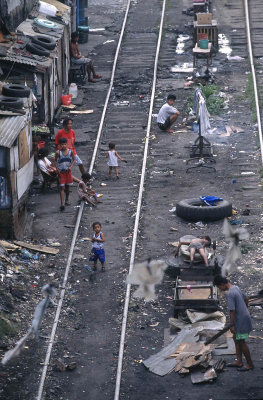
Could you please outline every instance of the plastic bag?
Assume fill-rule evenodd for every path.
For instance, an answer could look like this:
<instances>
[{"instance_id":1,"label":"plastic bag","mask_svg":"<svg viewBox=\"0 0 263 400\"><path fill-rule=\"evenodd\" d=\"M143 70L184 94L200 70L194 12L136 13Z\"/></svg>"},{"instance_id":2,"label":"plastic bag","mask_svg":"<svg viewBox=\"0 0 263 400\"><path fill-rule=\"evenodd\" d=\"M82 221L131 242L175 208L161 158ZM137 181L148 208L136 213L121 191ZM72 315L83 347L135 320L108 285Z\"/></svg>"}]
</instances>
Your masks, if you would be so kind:
<instances>
[{"instance_id":1,"label":"plastic bag","mask_svg":"<svg viewBox=\"0 0 263 400\"><path fill-rule=\"evenodd\" d=\"M67 106L71 104L72 100L72 94L67 94L69 95L63 95L61 96L61 100L63 105L67 105Z\"/></svg>"}]
</instances>

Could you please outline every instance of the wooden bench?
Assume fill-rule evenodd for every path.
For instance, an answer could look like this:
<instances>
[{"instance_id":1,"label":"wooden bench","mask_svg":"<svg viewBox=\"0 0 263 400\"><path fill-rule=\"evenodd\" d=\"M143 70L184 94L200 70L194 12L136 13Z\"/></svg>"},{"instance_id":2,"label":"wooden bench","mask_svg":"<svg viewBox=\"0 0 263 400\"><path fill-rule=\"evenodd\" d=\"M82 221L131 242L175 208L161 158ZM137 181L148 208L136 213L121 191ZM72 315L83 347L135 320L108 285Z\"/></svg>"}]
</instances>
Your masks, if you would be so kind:
<instances>
[{"instance_id":1,"label":"wooden bench","mask_svg":"<svg viewBox=\"0 0 263 400\"><path fill-rule=\"evenodd\" d=\"M212 47L212 43L209 42L208 45L208 49L200 49L202 48L198 47L197 42L193 50L193 67L195 68L197 65L197 56L200 55L204 56L207 60L207 68L212 62L212 51L211 53Z\"/></svg>"},{"instance_id":2,"label":"wooden bench","mask_svg":"<svg viewBox=\"0 0 263 400\"><path fill-rule=\"evenodd\" d=\"M69 72L69 83L70 83L81 80L85 80L86 74L85 64L71 64Z\"/></svg>"}]
</instances>

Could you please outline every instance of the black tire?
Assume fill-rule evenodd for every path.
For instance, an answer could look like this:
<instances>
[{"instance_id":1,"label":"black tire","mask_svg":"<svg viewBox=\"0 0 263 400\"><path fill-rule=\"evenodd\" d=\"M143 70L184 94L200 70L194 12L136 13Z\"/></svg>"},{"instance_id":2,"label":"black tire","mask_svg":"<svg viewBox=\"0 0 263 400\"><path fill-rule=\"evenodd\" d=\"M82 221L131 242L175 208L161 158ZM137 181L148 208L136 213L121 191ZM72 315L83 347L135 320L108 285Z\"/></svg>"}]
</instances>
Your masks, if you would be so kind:
<instances>
[{"instance_id":1,"label":"black tire","mask_svg":"<svg viewBox=\"0 0 263 400\"><path fill-rule=\"evenodd\" d=\"M30 89L29 87L18 84L6 84L8 85L4 85L2 89L2 94L5 96L13 97L17 97L24 98L29 97L30 93Z\"/></svg>"},{"instance_id":2,"label":"black tire","mask_svg":"<svg viewBox=\"0 0 263 400\"><path fill-rule=\"evenodd\" d=\"M50 38L44 36L38 35L31 37L32 43L33 43L37 45L41 46L48 50L52 50L55 48L56 44L56 42Z\"/></svg>"},{"instance_id":3,"label":"black tire","mask_svg":"<svg viewBox=\"0 0 263 400\"><path fill-rule=\"evenodd\" d=\"M212 221L219 220L232 215L232 204L225 200L220 201L214 206L206 206L200 199L197 198L193 199L188 199L182 200L176 204L176 215L184 219L192 221Z\"/></svg>"},{"instance_id":4,"label":"black tire","mask_svg":"<svg viewBox=\"0 0 263 400\"><path fill-rule=\"evenodd\" d=\"M0 108L20 109L22 108L24 104L22 99L14 97L10 97L0 96Z\"/></svg>"},{"instance_id":5,"label":"black tire","mask_svg":"<svg viewBox=\"0 0 263 400\"><path fill-rule=\"evenodd\" d=\"M33 54L37 54L36 55L48 57L50 55L50 51L49 51L40 45L33 43L29 42L31 43L27 43L26 48L27 50Z\"/></svg>"}]
</instances>

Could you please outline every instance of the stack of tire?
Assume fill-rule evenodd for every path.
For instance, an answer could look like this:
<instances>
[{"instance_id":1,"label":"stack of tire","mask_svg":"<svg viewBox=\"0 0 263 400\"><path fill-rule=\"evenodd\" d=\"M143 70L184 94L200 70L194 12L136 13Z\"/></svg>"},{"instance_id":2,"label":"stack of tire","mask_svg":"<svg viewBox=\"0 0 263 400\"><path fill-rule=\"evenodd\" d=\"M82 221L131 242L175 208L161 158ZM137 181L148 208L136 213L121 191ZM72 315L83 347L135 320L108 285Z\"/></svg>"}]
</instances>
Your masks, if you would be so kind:
<instances>
[{"instance_id":1,"label":"stack of tire","mask_svg":"<svg viewBox=\"0 0 263 400\"><path fill-rule=\"evenodd\" d=\"M30 89L29 87L18 84L7 84L2 86L2 96L0 96L0 109L13 111L20 110L23 108L24 104L23 98L28 98L30 94Z\"/></svg>"},{"instance_id":2,"label":"stack of tire","mask_svg":"<svg viewBox=\"0 0 263 400\"><path fill-rule=\"evenodd\" d=\"M49 57L50 53L50 51L54 49L56 45L56 43L53 39L46 36L38 35L32 37L30 42L27 43L26 48L27 50L33 54L40 56Z\"/></svg>"}]
</instances>

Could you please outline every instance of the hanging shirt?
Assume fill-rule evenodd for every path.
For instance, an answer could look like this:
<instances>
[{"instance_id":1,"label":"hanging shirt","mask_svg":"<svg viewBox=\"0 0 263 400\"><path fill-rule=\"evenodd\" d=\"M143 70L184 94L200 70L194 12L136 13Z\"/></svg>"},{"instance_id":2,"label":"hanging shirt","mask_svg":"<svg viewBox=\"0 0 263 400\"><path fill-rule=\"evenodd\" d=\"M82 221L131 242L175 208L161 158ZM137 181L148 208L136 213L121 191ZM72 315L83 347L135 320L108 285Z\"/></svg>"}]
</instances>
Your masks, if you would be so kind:
<instances>
[{"instance_id":1,"label":"hanging shirt","mask_svg":"<svg viewBox=\"0 0 263 400\"><path fill-rule=\"evenodd\" d=\"M61 150L59 150L59 156L57 160L58 166L58 168L60 172L64 172L68 170L68 169L71 165L73 162L72 154L72 150L68 150L68 153L65 155L63 154Z\"/></svg>"},{"instance_id":2,"label":"hanging shirt","mask_svg":"<svg viewBox=\"0 0 263 400\"><path fill-rule=\"evenodd\" d=\"M115 167L119 166L118 165L118 159L115 153L115 150L110 150L112 151L108 151L109 158L108 162L108 166Z\"/></svg>"},{"instance_id":3,"label":"hanging shirt","mask_svg":"<svg viewBox=\"0 0 263 400\"><path fill-rule=\"evenodd\" d=\"M65 137L67 140L67 148L73 150L73 154L75 155L77 154L74 146L75 140L75 134L73 129L68 130L70 131L64 131L66 130L62 129L58 131L58 132L55 139L55 143L57 147L57 151L58 150L62 149L59 143L59 139Z\"/></svg>"},{"instance_id":4,"label":"hanging shirt","mask_svg":"<svg viewBox=\"0 0 263 400\"><path fill-rule=\"evenodd\" d=\"M104 248L104 244L103 242L99 242L95 241L94 243L93 241L93 245L92 247L98 250L102 249ZM97 236L96 233L94 233L93 238L97 239L101 239L101 236L102 232L100 232Z\"/></svg>"},{"instance_id":5,"label":"hanging shirt","mask_svg":"<svg viewBox=\"0 0 263 400\"><path fill-rule=\"evenodd\" d=\"M174 107L171 106L167 103L165 103L161 108L159 111L157 118L157 123L159 123L164 124L168 117L169 117L174 114L178 112L178 110Z\"/></svg>"}]
</instances>

